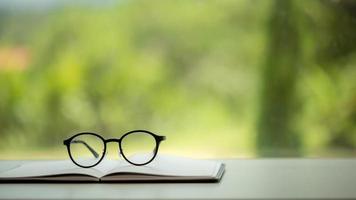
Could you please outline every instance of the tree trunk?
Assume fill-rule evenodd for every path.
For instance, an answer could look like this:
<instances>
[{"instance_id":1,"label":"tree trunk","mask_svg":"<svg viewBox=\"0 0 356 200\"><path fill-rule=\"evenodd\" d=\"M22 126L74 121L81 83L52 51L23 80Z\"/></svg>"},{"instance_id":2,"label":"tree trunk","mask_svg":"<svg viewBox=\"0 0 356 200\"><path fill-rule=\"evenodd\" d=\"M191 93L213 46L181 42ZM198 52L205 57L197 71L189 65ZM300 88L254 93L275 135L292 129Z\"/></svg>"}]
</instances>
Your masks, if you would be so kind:
<instances>
[{"instance_id":1,"label":"tree trunk","mask_svg":"<svg viewBox=\"0 0 356 200\"><path fill-rule=\"evenodd\" d=\"M300 38L298 32L297 11L293 0L275 0L272 9L268 28L269 46L267 46L266 59L263 70L262 79L262 84L260 102L260 114L257 127L257 153L261 156L293 156L300 155L300 138L294 126L294 116L297 111L296 106L296 85L298 69L301 57Z\"/></svg>"}]
</instances>

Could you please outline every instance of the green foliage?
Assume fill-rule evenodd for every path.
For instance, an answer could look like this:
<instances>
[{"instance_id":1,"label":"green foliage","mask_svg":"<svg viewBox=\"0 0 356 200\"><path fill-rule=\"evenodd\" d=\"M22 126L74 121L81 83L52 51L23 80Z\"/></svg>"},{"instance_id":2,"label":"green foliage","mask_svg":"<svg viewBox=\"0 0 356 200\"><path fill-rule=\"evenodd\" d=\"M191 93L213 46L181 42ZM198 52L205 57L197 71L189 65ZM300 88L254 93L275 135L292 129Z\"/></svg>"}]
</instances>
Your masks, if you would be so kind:
<instances>
[{"instance_id":1,"label":"green foliage","mask_svg":"<svg viewBox=\"0 0 356 200\"><path fill-rule=\"evenodd\" d=\"M266 155L279 155L280 148L286 150L285 155L334 155L336 143L349 150L339 155L345 155L356 147L355 128L355 113L356 59L352 34L355 26L345 28L356 20L342 9L350 6L326 4L318 1L265 1L230 0L185 1L121 1L116 4L98 6L72 5L42 10L0 10L0 153L2 158L67 156L61 140L79 131L95 131L106 137L118 137L126 131L134 129L147 129L169 137L162 147L162 152L194 156L215 157ZM343 15L344 23L332 23L349 36L338 46L340 54L334 54L329 45L320 45L319 40L332 45L337 29L329 26L329 20L336 20L338 15ZM17 59L17 49L24 49L28 56L22 69L17 62L3 62L1 56L16 54L12 59ZM339 59L345 53L348 57ZM333 61L319 62L324 59Z\"/></svg>"}]
</instances>

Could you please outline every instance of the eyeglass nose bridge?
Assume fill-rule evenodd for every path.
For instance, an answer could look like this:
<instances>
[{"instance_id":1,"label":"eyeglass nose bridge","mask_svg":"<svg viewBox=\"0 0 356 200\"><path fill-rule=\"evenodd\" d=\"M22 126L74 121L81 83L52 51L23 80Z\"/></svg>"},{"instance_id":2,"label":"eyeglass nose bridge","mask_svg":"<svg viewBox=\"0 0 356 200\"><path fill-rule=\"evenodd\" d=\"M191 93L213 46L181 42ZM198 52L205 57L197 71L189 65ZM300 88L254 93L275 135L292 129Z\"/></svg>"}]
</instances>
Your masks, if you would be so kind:
<instances>
[{"instance_id":1,"label":"eyeglass nose bridge","mask_svg":"<svg viewBox=\"0 0 356 200\"><path fill-rule=\"evenodd\" d=\"M120 139L112 138L110 139L105 140L105 143L114 142L116 142L120 144L121 142L121 140Z\"/></svg>"},{"instance_id":2,"label":"eyeglass nose bridge","mask_svg":"<svg viewBox=\"0 0 356 200\"><path fill-rule=\"evenodd\" d=\"M122 157L121 144L121 140L120 139L112 138L110 139L105 140L105 143L115 142L118 143L119 146L118 151L118 156L121 157Z\"/></svg>"}]
</instances>

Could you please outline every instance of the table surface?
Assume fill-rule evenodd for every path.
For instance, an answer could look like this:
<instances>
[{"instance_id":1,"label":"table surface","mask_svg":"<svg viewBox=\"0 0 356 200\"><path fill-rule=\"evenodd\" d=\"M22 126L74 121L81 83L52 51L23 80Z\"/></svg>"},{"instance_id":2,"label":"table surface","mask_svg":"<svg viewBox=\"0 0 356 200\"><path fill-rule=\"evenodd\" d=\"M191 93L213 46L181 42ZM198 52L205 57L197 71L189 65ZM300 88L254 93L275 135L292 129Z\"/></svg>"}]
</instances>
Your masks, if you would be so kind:
<instances>
[{"instance_id":1,"label":"table surface","mask_svg":"<svg viewBox=\"0 0 356 200\"><path fill-rule=\"evenodd\" d=\"M90 183L78 184L66 183L56 184L40 183L38 184L0 183L0 199L327 199L356 199L356 159L234 159L230 160L222 160L226 165L226 171L222 179L219 183L158 183L151 184L137 183ZM0 171L8 169L24 161L0 161Z\"/></svg>"}]
</instances>

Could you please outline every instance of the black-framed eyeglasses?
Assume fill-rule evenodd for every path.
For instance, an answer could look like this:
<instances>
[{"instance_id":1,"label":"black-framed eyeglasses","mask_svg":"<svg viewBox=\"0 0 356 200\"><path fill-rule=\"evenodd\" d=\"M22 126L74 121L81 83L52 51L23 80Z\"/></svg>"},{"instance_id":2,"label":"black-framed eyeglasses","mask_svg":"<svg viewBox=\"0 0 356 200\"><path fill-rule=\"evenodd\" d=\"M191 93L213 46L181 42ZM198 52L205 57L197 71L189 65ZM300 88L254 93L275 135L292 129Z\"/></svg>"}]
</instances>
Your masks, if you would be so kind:
<instances>
[{"instance_id":1,"label":"black-framed eyeglasses","mask_svg":"<svg viewBox=\"0 0 356 200\"><path fill-rule=\"evenodd\" d=\"M119 145L119 156L121 155L125 160L131 164L138 166L145 165L153 161L156 156L161 142L166 139L166 137L157 135L149 131L145 130L134 130L124 134L121 138L118 139L114 138L110 139L105 139L98 134L90 132L82 132L75 135L63 141L63 143L67 148L70 159L77 165L84 168L88 168L93 167L100 163L105 156L106 152L107 143L112 142L117 142Z\"/></svg>"}]
</instances>

